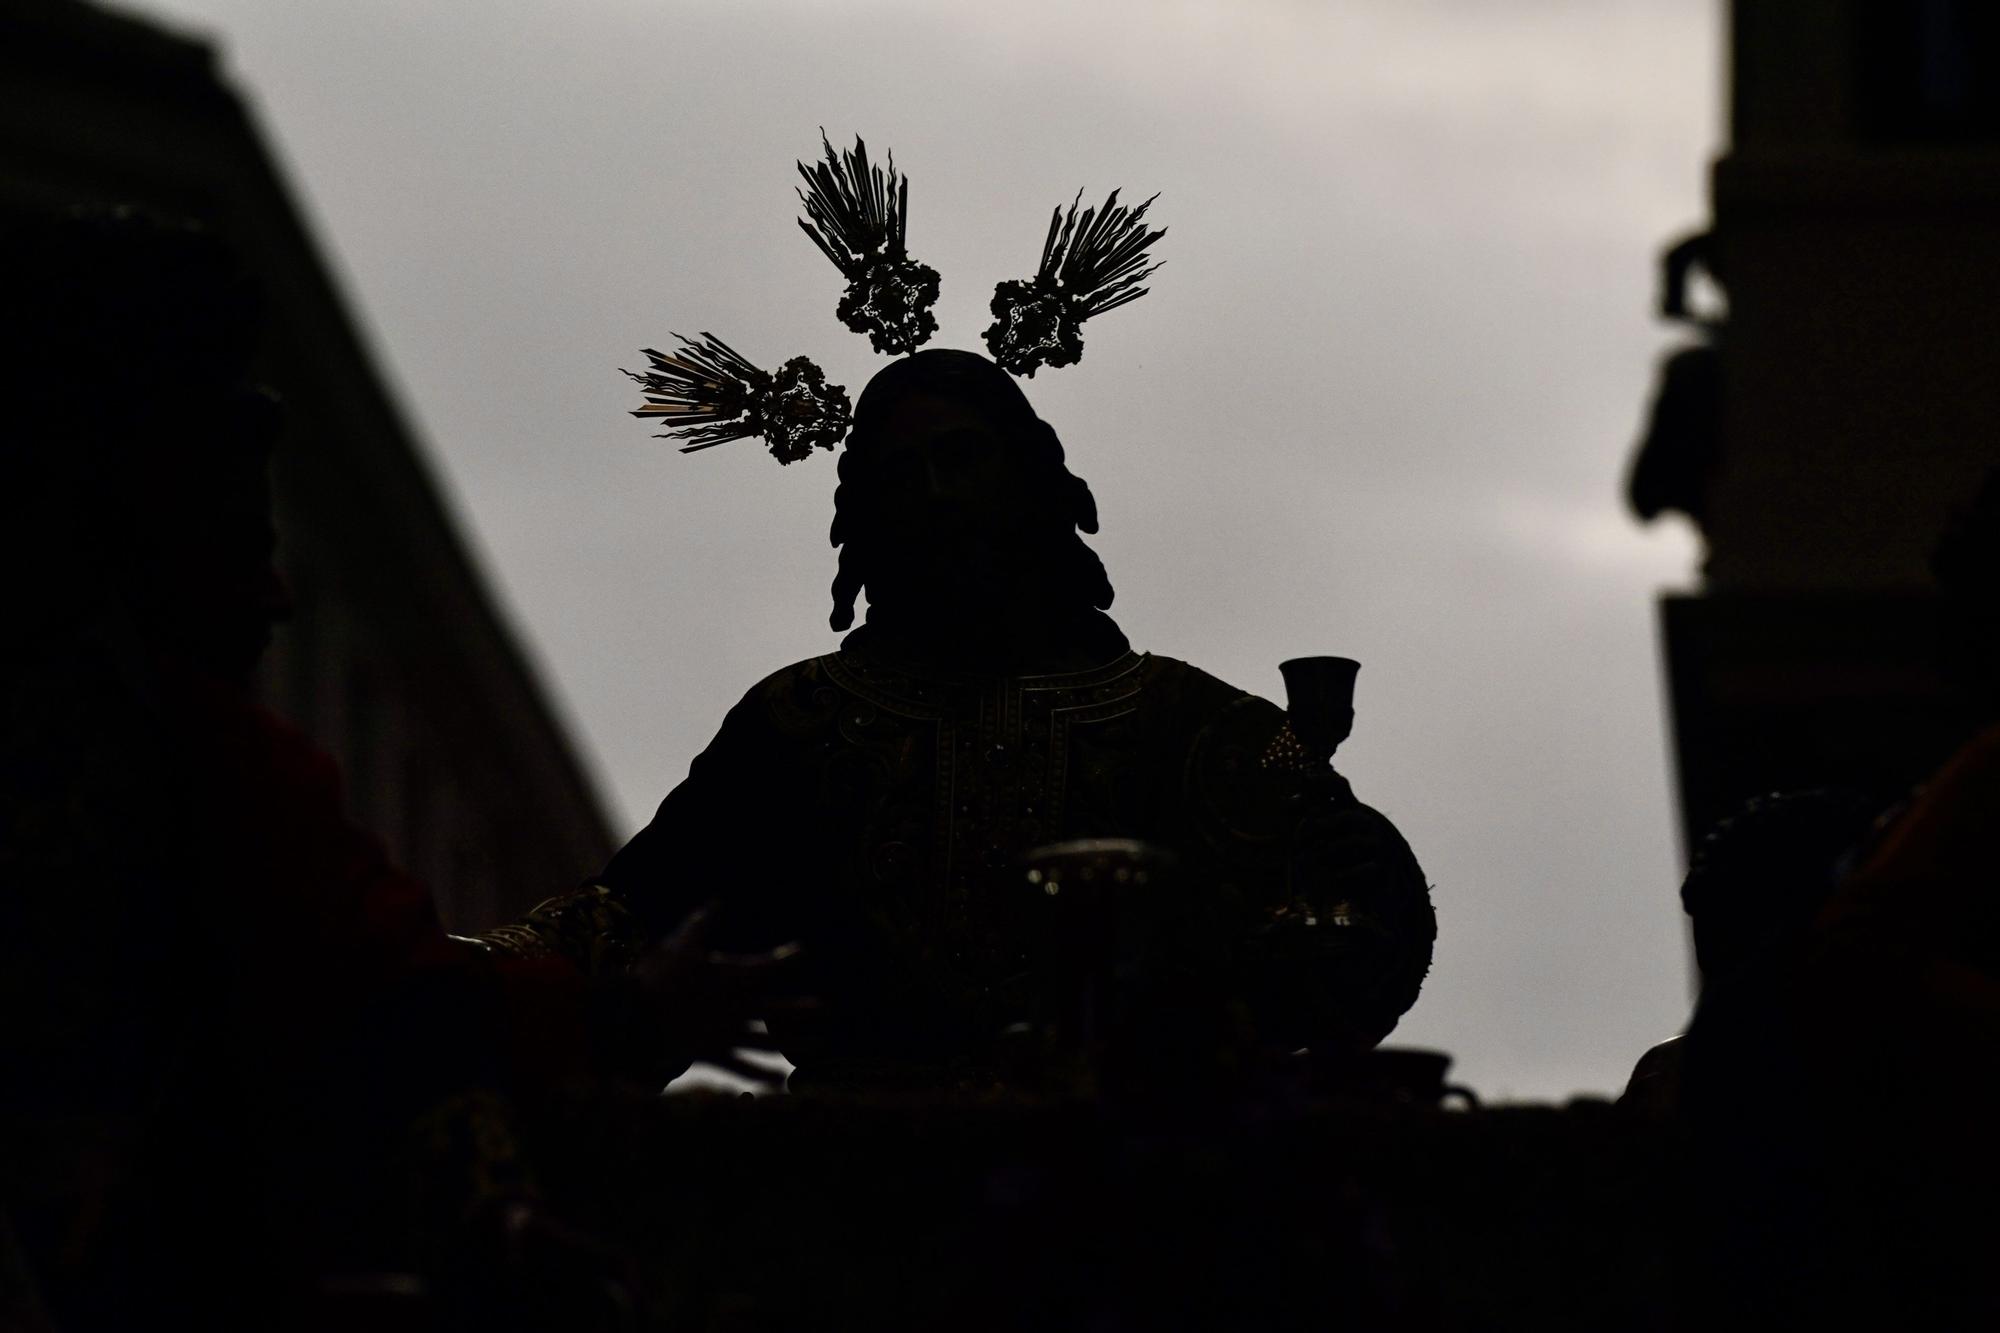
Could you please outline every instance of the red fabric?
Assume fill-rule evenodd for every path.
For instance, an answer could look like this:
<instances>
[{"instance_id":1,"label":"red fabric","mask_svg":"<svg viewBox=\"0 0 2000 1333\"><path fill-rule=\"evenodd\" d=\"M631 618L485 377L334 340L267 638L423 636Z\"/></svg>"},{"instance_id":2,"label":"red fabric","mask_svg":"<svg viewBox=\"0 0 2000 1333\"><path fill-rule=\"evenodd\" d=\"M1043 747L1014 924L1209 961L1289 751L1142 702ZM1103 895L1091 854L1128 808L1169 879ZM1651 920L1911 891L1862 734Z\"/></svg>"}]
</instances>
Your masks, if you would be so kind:
<instances>
[{"instance_id":1,"label":"red fabric","mask_svg":"<svg viewBox=\"0 0 2000 1333\"><path fill-rule=\"evenodd\" d=\"M1830 1215L1843 1219L1848 1271L1881 1275L1877 1314L1856 1317L1875 1326L2000 1327L2000 1291L1990 1280L1991 1259L2000 1238L1991 1203L2000 1186L2000 1135L1995 1132L1992 1107L2000 1093L2000 728L1970 741L1920 792L1867 861L1840 886L1814 933L1801 998L1814 1101L1826 1119Z\"/></svg>"},{"instance_id":2,"label":"red fabric","mask_svg":"<svg viewBox=\"0 0 2000 1333\"><path fill-rule=\"evenodd\" d=\"M355 825L345 811L339 767L298 729L228 683L185 674L179 680L189 743L191 822L199 841L224 960L241 965L239 987L251 1026L273 1040L296 1039L418 983L465 987L479 997L478 1009L491 1023L514 1077L540 1081L579 1071L587 1058L581 978L565 960L495 960L447 937L426 886L393 864L380 840Z\"/></svg>"},{"instance_id":3,"label":"red fabric","mask_svg":"<svg viewBox=\"0 0 2000 1333\"><path fill-rule=\"evenodd\" d=\"M1958 751L1921 791L1903 816L1884 835L1870 857L1829 910L1830 922L1882 894L1879 885L1921 882L1931 887L1914 891L1947 899L1961 897L1970 888L1959 872L1993 867L2000 852L2000 726L1982 733Z\"/></svg>"},{"instance_id":4,"label":"red fabric","mask_svg":"<svg viewBox=\"0 0 2000 1333\"><path fill-rule=\"evenodd\" d=\"M1993 728L1966 744L1922 790L1863 865L1840 888L1820 919L1813 960L1819 1005L1857 1033L1891 1042L2000 1037L2000 878L2000 728Z\"/></svg>"}]
</instances>

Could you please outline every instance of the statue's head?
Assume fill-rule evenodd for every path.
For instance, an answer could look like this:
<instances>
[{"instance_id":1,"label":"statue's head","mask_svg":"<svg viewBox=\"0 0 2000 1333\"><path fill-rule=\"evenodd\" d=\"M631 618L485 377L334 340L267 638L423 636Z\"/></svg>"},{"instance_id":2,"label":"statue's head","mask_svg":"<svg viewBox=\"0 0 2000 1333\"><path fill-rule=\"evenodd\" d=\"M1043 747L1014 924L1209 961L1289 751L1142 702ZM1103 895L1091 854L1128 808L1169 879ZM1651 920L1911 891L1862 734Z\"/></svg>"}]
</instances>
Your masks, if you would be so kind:
<instances>
[{"instance_id":1,"label":"statue's head","mask_svg":"<svg viewBox=\"0 0 2000 1333\"><path fill-rule=\"evenodd\" d=\"M1096 506L1087 486L1068 471L1057 434L1036 415L1015 379L985 357L958 350L928 349L896 361L877 374L861 394L841 462L832 543L842 548L841 570L834 586L834 629L852 624L854 600L864 587L877 606L902 599L945 595L955 587L976 596L1010 580L1042 579L1058 601L1073 595L1077 605L1107 607L1112 595L1101 566L1077 535L1097 531Z\"/></svg>"},{"instance_id":2,"label":"statue's head","mask_svg":"<svg viewBox=\"0 0 2000 1333\"><path fill-rule=\"evenodd\" d=\"M238 674L253 665L285 603L272 563L274 539L267 471L279 424L278 405L248 379L259 323L259 299L220 240L196 225L128 209L92 209L21 221L0 236L0 275L9 299L0 321L0 379L11 417L0 464L8 534L37 558L10 571L35 601L54 605L111 593L131 608L144 631L215 669Z\"/></svg>"}]
</instances>

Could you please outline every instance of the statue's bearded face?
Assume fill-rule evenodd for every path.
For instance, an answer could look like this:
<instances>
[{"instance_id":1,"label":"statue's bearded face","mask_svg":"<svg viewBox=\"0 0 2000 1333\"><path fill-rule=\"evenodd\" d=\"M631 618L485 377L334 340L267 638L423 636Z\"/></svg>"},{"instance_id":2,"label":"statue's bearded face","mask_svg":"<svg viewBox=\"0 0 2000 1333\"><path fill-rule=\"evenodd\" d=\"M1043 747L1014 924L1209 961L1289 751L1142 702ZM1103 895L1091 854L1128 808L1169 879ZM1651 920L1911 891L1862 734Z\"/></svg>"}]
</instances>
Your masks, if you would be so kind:
<instances>
[{"instance_id":1,"label":"statue's bearded face","mask_svg":"<svg viewBox=\"0 0 2000 1333\"><path fill-rule=\"evenodd\" d=\"M894 405L883 422L876 478L883 555L891 560L943 567L958 578L1000 572L1005 558L1030 528L1031 509L1017 447L1003 427L964 403L943 396L915 395Z\"/></svg>"}]
</instances>

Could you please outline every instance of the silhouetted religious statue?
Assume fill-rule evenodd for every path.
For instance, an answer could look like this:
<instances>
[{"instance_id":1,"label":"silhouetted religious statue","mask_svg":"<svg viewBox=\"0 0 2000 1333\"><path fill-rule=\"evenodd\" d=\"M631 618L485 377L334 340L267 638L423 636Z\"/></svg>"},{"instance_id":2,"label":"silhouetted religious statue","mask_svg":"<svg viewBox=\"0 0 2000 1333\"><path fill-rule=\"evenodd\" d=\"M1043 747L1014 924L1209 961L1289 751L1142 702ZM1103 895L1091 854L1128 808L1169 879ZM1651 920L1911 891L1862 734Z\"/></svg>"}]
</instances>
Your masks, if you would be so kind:
<instances>
[{"instance_id":1,"label":"silhouetted religious statue","mask_svg":"<svg viewBox=\"0 0 2000 1333\"><path fill-rule=\"evenodd\" d=\"M1408 847L1389 821L1355 801L1327 762L1351 720L1352 662L1293 673L1313 705L1294 728L1280 710L1175 659L1135 651L1108 614L1113 589L1082 534L1098 530L1096 502L1013 377L1078 361L1084 323L1147 294L1151 202L1053 209L1035 276L996 286L985 356L919 348L936 329L937 273L908 252L909 179L870 161L864 142L838 153L823 137L824 160L799 166L802 230L848 281L837 315L881 352L910 353L875 375L856 405L806 356L766 373L711 333L647 355L640 417L662 421L688 452L759 436L782 465L842 446L831 542L841 550L831 627L847 631L865 590L869 617L832 652L780 670L749 691L649 825L588 885L486 939L496 952L559 954L617 968L703 903L716 902L722 938L747 948L798 939L816 1009L769 1019L799 1084L990 1081L1049 1004L1050 961L1103 922L1098 909L1052 914L1036 900L1063 887L1026 863L1030 851L1093 838L1132 843L1114 868L1103 845L1080 855L1129 885L1099 899L1099 909L1151 917L1150 930L1108 929L1103 948L1147 946L1143 972L1176 975L1210 1001L1174 1006L1160 983L1121 986L1122 1004L1150 993L1154 1027L1186 1028L1188 1066L1214 1060L1231 1012L1277 1050L1356 1051L1376 1044L1417 997L1435 932L1426 883Z\"/></svg>"},{"instance_id":2,"label":"silhouetted religious statue","mask_svg":"<svg viewBox=\"0 0 2000 1333\"><path fill-rule=\"evenodd\" d=\"M1157 910L1193 912L1269 1046L1356 1050L1378 1042L1414 1000L1428 964L1435 925L1418 863L1387 819L1347 799L1312 808L1326 754L1309 755L1278 708L1176 659L1134 650L1109 615L1112 585L1080 533L1098 529L1095 501L1014 379L971 352L926 349L883 368L862 393L840 463L832 541L842 549L831 624L847 629L865 589L869 614L836 651L783 668L750 689L649 825L610 862L597 882L486 938L495 949L626 961L702 903L716 900L728 941L749 948L797 938L817 1011L771 1021L798 1083L975 1082L990 1075L1001 1033L1030 1017L1040 938L1023 857L1042 845L1080 838L1135 838L1177 854L1190 902Z\"/></svg>"}]
</instances>

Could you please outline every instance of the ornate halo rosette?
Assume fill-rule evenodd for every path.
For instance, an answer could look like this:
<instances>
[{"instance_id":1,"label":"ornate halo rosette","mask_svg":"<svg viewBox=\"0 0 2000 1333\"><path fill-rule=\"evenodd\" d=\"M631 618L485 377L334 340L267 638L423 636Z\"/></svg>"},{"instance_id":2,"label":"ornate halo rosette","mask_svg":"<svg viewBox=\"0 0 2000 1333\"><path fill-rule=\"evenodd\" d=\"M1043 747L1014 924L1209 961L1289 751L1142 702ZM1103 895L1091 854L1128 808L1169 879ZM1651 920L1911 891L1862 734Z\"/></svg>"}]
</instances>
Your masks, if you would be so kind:
<instances>
[{"instance_id":1,"label":"ornate halo rosette","mask_svg":"<svg viewBox=\"0 0 2000 1333\"><path fill-rule=\"evenodd\" d=\"M682 348L671 354L643 348L651 367L645 372L623 372L642 385L647 404L632 415L674 423L660 438L681 438L685 454L743 438L760 437L782 465L809 457L813 448L836 449L851 423L851 406L843 385L829 384L820 368L803 356L790 359L775 373L763 372L711 334L703 333L699 342L674 334Z\"/></svg>"},{"instance_id":2,"label":"ornate halo rosette","mask_svg":"<svg viewBox=\"0 0 2000 1333\"><path fill-rule=\"evenodd\" d=\"M1102 206L1077 213L1081 190L1066 212L1059 206L1053 212L1037 274L1032 279L1001 282L990 305L996 320L983 335L995 361L1010 372L1031 378L1039 366L1060 367L1076 363L1082 354L1081 322L1147 295L1148 289L1139 285L1161 265L1148 263L1150 246L1165 234L1165 228L1148 232L1143 222L1155 195L1134 208L1117 205L1118 191L1114 189Z\"/></svg>"},{"instance_id":3,"label":"ornate halo rosette","mask_svg":"<svg viewBox=\"0 0 2000 1333\"><path fill-rule=\"evenodd\" d=\"M904 355L926 342L938 328L931 309L940 294L937 271L908 257L906 242L909 181L897 173L890 153L887 168L869 165L865 143L857 137L855 149L837 154L822 132L824 160L809 169L803 161L796 165L809 188L797 191L807 215L797 223L849 281L836 312L850 330L868 335L876 352Z\"/></svg>"}]
</instances>

